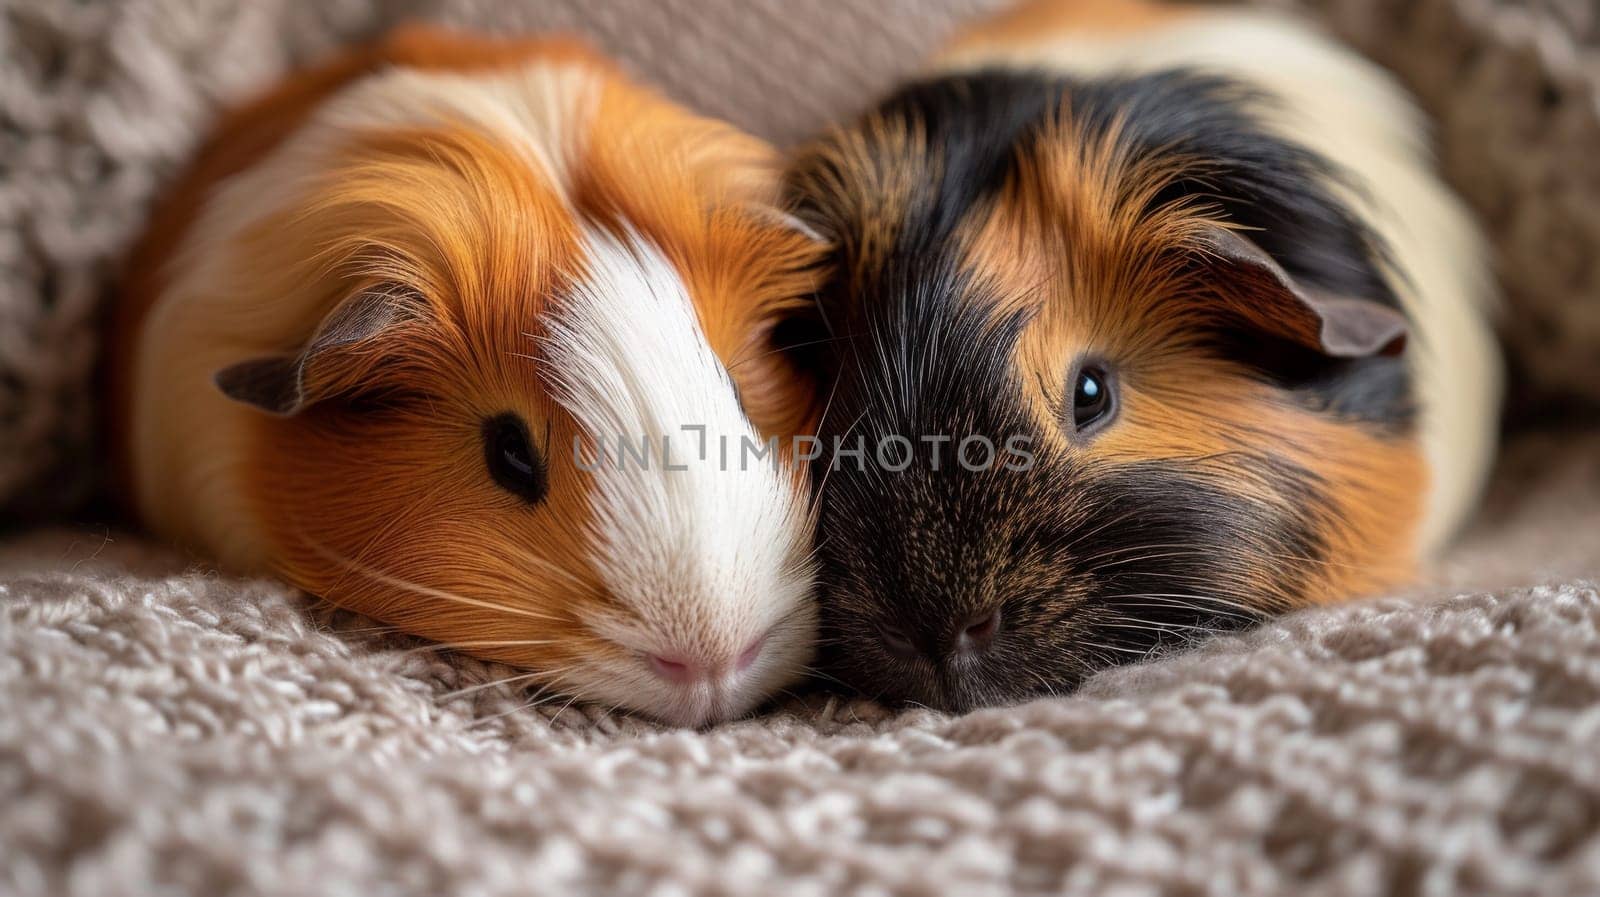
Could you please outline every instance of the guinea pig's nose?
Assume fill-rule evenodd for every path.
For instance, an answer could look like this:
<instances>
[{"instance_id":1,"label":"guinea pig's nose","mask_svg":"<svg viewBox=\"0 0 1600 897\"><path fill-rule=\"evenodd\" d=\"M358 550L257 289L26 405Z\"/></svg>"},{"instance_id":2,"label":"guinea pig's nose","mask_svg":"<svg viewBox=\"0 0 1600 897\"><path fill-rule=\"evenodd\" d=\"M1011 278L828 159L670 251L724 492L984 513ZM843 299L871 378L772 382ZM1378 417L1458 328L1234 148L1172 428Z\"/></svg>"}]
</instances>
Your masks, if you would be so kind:
<instances>
[{"instance_id":1,"label":"guinea pig's nose","mask_svg":"<svg viewBox=\"0 0 1600 897\"><path fill-rule=\"evenodd\" d=\"M675 659L660 655L649 655L650 667L660 677L676 683L687 683L695 681L704 677L700 666L687 660Z\"/></svg>"},{"instance_id":2,"label":"guinea pig's nose","mask_svg":"<svg viewBox=\"0 0 1600 897\"><path fill-rule=\"evenodd\" d=\"M750 668L759 657L767 641L764 634L749 644L730 660L703 659L686 653L650 654L648 658L651 669L659 677L678 684L691 684L714 680L730 673L741 673Z\"/></svg>"},{"instance_id":3,"label":"guinea pig's nose","mask_svg":"<svg viewBox=\"0 0 1600 897\"><path fill-rule=\"evenodd\" d=\"M955 640L954 651L956 655L969 655L978 653L988 648L993 641L1000 627L1000 612L997 608L990 611L974 615L965 621L958 632Z\"/></svg>"}]
</instances>

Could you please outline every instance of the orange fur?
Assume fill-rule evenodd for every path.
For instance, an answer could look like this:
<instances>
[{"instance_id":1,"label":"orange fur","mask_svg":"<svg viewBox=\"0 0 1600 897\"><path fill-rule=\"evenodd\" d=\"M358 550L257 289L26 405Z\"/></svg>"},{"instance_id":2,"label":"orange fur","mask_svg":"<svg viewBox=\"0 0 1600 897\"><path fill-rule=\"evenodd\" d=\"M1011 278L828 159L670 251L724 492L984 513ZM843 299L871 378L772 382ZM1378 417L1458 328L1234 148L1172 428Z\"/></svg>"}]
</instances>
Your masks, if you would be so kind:
<instances>
[{"instance_id":1,"label":"orange fur","mask_svg":"<svg viewBox=\"0 0 1600 897\"><path fill-rule=\"evenodd\" d=\"M477 39L432 26L415 25L398 28L381 41L347 50L320 65L292 74L266 92L224 113L189 165L156 204L146 228L128 256L117 301L109 306L101 375L105 424L115 468L114 487L125 505L133 511L131 447L126 438L130 430L132 371L143 321L166 287L171 261L216 185L262 160L298 128L325 99L358 78L390 66L467 72L508 66L535 57L581 59L600 66L604 61L576 41L540 39L500 41Z\"/></svg>"},{"instance_id":2,"label":"orange fur","mask_svg":"<svg viewBox=\"0 0 1600 897\"><path fill-rule=\"evenodd\" d=\"M627 83L611 81L599 100L596 131L575 191L578 204L597 221L626 222L646 236L670 258L696 299L700 321L712 349L726 362L752 420L787 451L789 436L810 431L816 411L813 390L768 343L771 327L787 315L809 305L813 274L808 268L820 248L756 212L779 202L780 159L765 145L722 124L686 115ZM663 154L683 153L685 165L656 165Z\"/></svg>"},{"instance_id":3,"label":"orange fur","mask_svg":"<svg viewBox=\"0 0 1600 897\"><path fill-rule=\"evenodd\" d=\"M577 537L588 514L583 474L570 463L574 423L548 396L538 377L537 325L549 298L581 263L572 221L550 189L502 145L470 130L381 133L357 142L302 205L264 221L247 237L254 281L265 295L320 284L332 303L355 288L396 284L427 299L419 320L319 373L311 387L336 396L354 387L393 395L391 410L377 414L352 414L334 402L286 419L256 415L245 481L276 543L277 572L311 592L428 637L451 643L514 640L532 628L551 645L482 647L475 654L554 670L575 660L572 653L598 649L567 612L571 604L606 600ZM518 412L545 446L552 470L550 494L540 508L528 509L484 479L477 421L504 410ZM554 566L566 572L548 594L528 594L527 576ZM397 579L466 601L451 601L394 586ZM374 471L408 471L404 481L373 481Z\"/></svg>"},{"instance_id":4,"label":"orange fur","mask_svg":"<svg viewBox=\"0 0 1600 897\"><path fill-rule=\"evenodd\" d=\"M929 201L923 174L938 167L940 160L930 159L925 136L918 125L868 116L856 128L834 128L816 145L827 150L808 149L791 168L789 176L796 195L823 198L839 219L851 222L851 227L828 236L839 242L837 256L848 268L841 273L852 289L860 288L862 278L881 264L894 247L906 215L913 203Z\"/></svg>"},{"instance_id":5,"label":"orange fur","mask_svg":"<svg viewBox=\"0 0 1600 897\"><path fill-rule=\"evenodd\" d=\"M1199 463L1213 472L1218 486L1290 516L1306 512L1262 484L1243 480L1224 463L1229 453L1273 445L1278 456L1318 473L1336 511L1317 523L1331 557L1300 595L1276 597L1287 605L1347 599L1401 583L1413 576L1426 466L1413 436L1377 434L1290 403L1243 367L1218 357L1194 338L1214 319L1230 288L1197 289L1189 263L1204 251L1198 237L1216 223L1203 205L1177 204L1147 215L1145 207L1178 170L1120 157L1115 130L1092 142L1074 135L1069 111L1031 157L1019 160L1019 174L994 205L966 223L966 264L999 288L985 293L1009 298L991 311L998 317L1024 302L1032 314L1017 347L1017 362L1032 409L1055 449L1091 465L1180 460ZM1121 402L1117 425L1089 440L1067 438L1060 428L1060 409L1070 400L1063 364L1086 355L1118 359ZM1273 599L1271 570L1246 571L1256 592ZM1311 559L1281 558L1286 565Z\"/></svg>"},{"instance_id":6,"label":"orange fur","mask_svg":"<svg viewBox=\"0 0 1600 897\"><path fill-rule=\"evenodd\" d=\"M922 73L846 128L836 128L796 154L789 176L796 210L838 243L818 300L836 343L822 362L832 409L818 429L825 440L920 438L929 445L903 470L859 464L841 445L818 492L824 670L881 698L954 711L1068 691L1096 671L1301 606L1340 601L1402 585L1468 505L1486 453L1496 375L1480 311L1486 293L1477 236L1423 158L1414 109L1382 74L1291 16L1230 5L1120 0L1028 0L963 34ZM940 466L938 448L962 435L1033 446L1019 465Z\"/></svg>"},{"instance_id":7,"label":"orange fur","mask_svg":"<svg viewBox=\"0 0 1600 897\"><path fill-rule=\"evenodd\" d=\"M1158 27L1194 14L1193 6L1147 0L1035 0L1010 7L962 33L948 48L954 52L1005 46L1036 40L1043 36L1071 31L1088 31L1111 35Z\"/></svg>"},{"instance_id":8,"label":"orange fur","mask_svg":"<svg viewBox=\"0 0 1600 897\"><path fill-rule=\"evenodd\" d=\"M777 163L769 147L626 84L584 48L563 41L485 41L427 29L407 29L302 74L230 114L158 211L133 257L113 321L107 366L111 430L128 494L135 474L131 412L140 333L168 288L197 221L224 181L266 159L342 87L386 66L469 73L535 60L571 62L600 75L598 97L569 192L497 139L464 124L379 131L350 138L309 190L251 227L237 242L236 305L274 318L288 295L324 314L346 298L371 288L413 296L415 317L367 342L331 353L308 372L307 388L321 401L293 417L250 416L242 454L225 467L265 534L267 567L302 588L420 635L542 672L557 687L573 664L624 650L584 629L573 610L613 603L590 564L588 478L571 459L579 428L539 376L541 319L551 299L585 272L577 221L633 227L659 244L695 295L712 347L729 365L761 343L774 320L808 292L812 241L762 214L777 196ZM484 475L480 421L507 410L523 417L550 466L550 494L536 509L501 491ZM754 423L774 436L802 428L812 398L778 358L734 370ZM168 535L198 540L192 520ZM357 390L368 407L357 413L344 400Z\"/></svg>"}]
</instances>

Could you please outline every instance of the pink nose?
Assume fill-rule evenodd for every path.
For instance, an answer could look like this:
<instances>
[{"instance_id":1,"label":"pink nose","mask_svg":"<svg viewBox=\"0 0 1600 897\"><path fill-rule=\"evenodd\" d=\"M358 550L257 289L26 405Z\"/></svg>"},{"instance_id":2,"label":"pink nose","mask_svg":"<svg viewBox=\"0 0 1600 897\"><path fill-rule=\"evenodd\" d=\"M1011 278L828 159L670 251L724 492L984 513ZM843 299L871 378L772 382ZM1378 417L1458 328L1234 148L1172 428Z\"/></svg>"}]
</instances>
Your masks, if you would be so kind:
<instances>
[{"instance_id":1,"label":"pink nose","mask_svg":"<svg viewBox=\"0 0 1600 897\"><path fill-rule=\"evenodd\" d=\"M648 659L652 670L663 679L680 684L690 684L713 680L729 672L743 672L753 665L763 649L765 641L764 635L745 647L730 663L726 660L710 661L683 654L651 654Z\"/></svg>"}]
</instances>

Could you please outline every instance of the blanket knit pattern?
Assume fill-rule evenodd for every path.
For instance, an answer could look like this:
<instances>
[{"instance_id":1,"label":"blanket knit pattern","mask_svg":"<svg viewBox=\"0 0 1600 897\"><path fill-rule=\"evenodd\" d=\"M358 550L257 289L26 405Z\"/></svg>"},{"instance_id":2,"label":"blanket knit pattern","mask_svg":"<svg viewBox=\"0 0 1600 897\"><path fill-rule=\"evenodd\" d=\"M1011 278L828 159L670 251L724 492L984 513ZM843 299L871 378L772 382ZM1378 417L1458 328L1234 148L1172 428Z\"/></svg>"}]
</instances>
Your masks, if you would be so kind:
<instances>
[{"instance_id":1,"label":"blanket knit pattern","mask_svg":"<svg viewBox=\"0 0 1600 897\"><path fill-rule=\"evenodd\" d=\"M1573 454L1526 456L1481 523L1439 573L1438 587L1414 596L1304 613L1191 651L1101 675L1074 696L950 717L819 694L802 695L759 717L700 732L676 731L554 698L537 704L508 668L451 657L268 582L219 579L104 531L33 535L0 550L0 893L27 896L378 894L901 895L1035 893L1106 895L1580 895L1600 893L1600 591L1592 578L1483 592L1488 585L1600 571L1600 438Z\"/></svg>"},{"instance_id":2,"label":"blanket knit pattern","mask_svg":"<svg viewBox=\"0 0 1600 897\"><path fill-rule=\"evenodd\" d=\"M679 731L527 690L508 668L450 655L267 581L225 578L126 534L80 527L10 535L0 546L0 896L179 895L861 894L1296 895L1600 895L1600 436L1529 437L1508 453L1481 518L1425 585L1410 595L1309 612L1172 656L1100 675L1075 695L952 717L809 691L751 719L700 732ZM1003 0L116 0L0 0L0 524L74 508L94 491L93 327L122 250L217 110L295 64L410 17L499 29L580 31L676 98L788 145L868 103L962 20ZM1337 33L1397 72L1436 118L1442 165L1491 231L1508 294L1506 341L1528 397L1600 396L1600 8L1586 0L1268 0L1309 9Z\"/></svg>"}]
</instances>

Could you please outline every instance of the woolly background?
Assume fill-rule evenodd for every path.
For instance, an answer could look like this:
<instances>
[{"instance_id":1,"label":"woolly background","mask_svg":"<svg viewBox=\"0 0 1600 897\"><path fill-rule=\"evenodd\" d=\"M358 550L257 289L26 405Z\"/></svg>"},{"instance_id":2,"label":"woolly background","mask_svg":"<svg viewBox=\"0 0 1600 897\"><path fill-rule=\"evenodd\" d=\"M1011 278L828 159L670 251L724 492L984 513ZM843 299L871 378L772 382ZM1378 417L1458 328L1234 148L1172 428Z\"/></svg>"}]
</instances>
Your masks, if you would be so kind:
<instances>
[{"instance_id":1,"label":"woolly background","mask_svg":"<svg viewBox=\"0 0 1600 897\"><path fill-rule=\"evenodd\" d=\"M506 685L459 693L511 671L439 654L267 582L222 579L125 535L80 528L13 534L0 547L0 894L174 894L859 893L1305 894L1600 893L1600 480L1600 435L1557 431L1515 440L1481 519L1424 590L1412 595L1303 615L1160 662L1105 674L1074 697L950 718L816 696L708 733L672 732L577 705L522 708L527 695ZM120 252L219 106L334 46L412 16L508 29L578 29L675 97L787 144L856 109L914 65L957 22L997 0L285 0L0 0L0 522L36 519L79 507L96 485L89 376L97 346L93 322ZM1513 420L1542 429L1600 392L1600 10L1591 0L1305 0L1332 29L1398 72L1437 119L1441 163L1492 233L1509 298L1504 332L1518 378Z\"/></svg>"}]
</instances>

